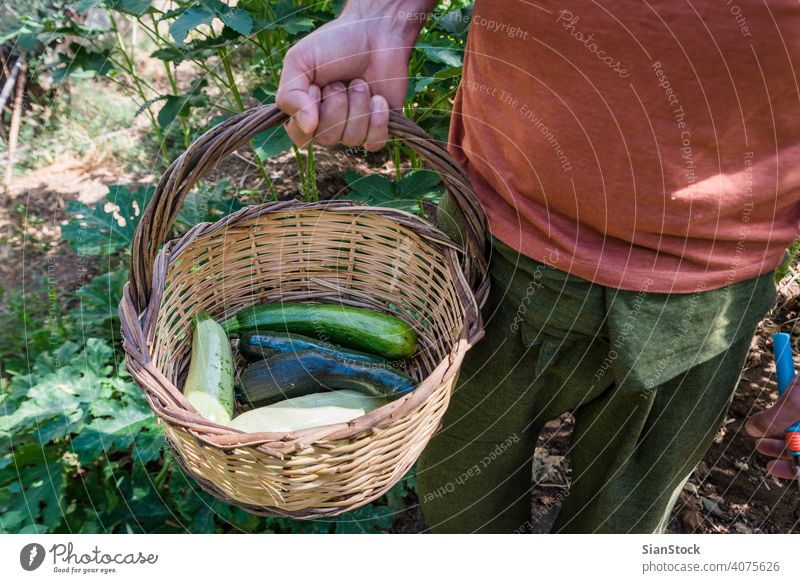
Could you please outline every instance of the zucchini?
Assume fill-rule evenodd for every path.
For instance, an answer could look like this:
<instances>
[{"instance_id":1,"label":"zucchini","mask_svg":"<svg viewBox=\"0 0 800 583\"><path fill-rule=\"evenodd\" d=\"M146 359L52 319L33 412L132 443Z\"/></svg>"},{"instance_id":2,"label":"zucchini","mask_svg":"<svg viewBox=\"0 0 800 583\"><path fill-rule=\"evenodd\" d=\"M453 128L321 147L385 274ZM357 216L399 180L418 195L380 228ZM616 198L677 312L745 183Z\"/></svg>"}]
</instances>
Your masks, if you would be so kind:
<instances>
[{"instance_id":1,"label":"zucchini","mask_svg":"<svg viewBox=\"0 0 800 583\"><path fill-rule=\"evenodd\" d=\"M416 349L417 335L409 324L398 318L378 312L354 307L323 304L295 303L268 303L243 309L221 324L227 333L232 334L247 331L263 331L297 333L343 346L376 354L389 359L401 359L411 356Z\"/></svg>"},{"instance_id":2,"label":"zucchini","mask_svg":"<svg viewBox=\"0 0 800 583\"><path fill-rule=\"evenodd\" d=\"M387 402L387 400L353 391L341 390L302 396L252 410L238 416L228 425L233 428L250 433L267 432L287 432L325 425L346 422L363 415Z\"/></svg>"},{"instance_id":3,"label":"zucchini","mask_svg":"<svg viewBox=\"0 0 800 583\"><path fill-rule=\"evenodd\" d=\"M333 356L352 363L366 364L378 368L394 368L390 361L379 356L339 347L322 341L313 339L299 334L274 332L262 334L254 331L248 331L241 335L239 343L239 352L252 363L277 354L293 354L306 350L312 350L318 353Z\"/></svg>"},{"instance_id":4,"label":"zucchini","mask_svg":"<svg viewBox=\"0 0 800 583\"><path fill-rule=\"evenodd\" d=\"M191 360L183 392L187 399L204 418L217 423L226 424L231 421L233 410L233 359L229 340L221 326L206 313L201 313L193 319L193 332Z\"/></svg>"},{"instance_id":5,"label":"zucchini","mask_svg":"<svg viewBox=\"0 0 800 583\"><path fill-rule=\"evenodd\" d=\"M267 405L284 399L297 397L327 389L352 389L365 394L395 399L412 391L417 387L414 379L395 369L374 367L369 364L349 361L339 357L310 350L305 350L295 353L277 354L267 359L259 361L247 367L240 377L242 400L256 406Z\"/></svg>"}]
</instances>

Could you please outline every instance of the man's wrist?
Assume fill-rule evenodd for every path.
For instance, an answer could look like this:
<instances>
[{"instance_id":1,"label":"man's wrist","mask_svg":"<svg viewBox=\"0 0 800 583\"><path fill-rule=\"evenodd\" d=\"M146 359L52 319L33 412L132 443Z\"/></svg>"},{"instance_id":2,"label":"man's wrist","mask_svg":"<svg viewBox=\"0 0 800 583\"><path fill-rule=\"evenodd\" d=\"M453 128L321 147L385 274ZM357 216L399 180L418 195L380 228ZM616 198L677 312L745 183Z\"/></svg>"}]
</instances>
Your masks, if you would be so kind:
<instances>
[{"instance_id":1,"label":"man's wrist","mask_svg":"<svg viewBox=\"0 0 800 583\"><path fill-rule=\"evenodd\" d=\"M427 21L432 10L438 4L438 0L390 0L386 1L366 0L347 0L340 16L361 20L370 20L379 19L385 21L392 31L397 33L411 44L415 42L421 30Z\"/></svg>"}]
</instances>

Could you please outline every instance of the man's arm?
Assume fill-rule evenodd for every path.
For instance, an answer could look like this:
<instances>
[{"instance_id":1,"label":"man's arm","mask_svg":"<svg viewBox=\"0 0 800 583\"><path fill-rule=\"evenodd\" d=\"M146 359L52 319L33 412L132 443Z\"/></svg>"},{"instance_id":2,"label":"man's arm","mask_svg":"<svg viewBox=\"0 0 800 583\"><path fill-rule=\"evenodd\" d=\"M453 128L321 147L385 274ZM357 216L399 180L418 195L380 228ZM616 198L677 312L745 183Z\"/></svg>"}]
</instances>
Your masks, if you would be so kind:
<instances>
[{"instance_id":1,"label":"man's arm","mask_svg":"<svg viewBox=\"0 0 800 583\"><path fill-rule=\"evenodd\" d=\"M352 146L364 144L368 150L380 150L388 137L389 108L401 108L406 95L408 61L428 12L437 4L436 0L349 0L338 17L301 40L289 50L285 58L276 100L278 106L292 117L286 129L295 144L305 145L313 139L324 146L340 142Z\"/></svg>"}]
</instances>

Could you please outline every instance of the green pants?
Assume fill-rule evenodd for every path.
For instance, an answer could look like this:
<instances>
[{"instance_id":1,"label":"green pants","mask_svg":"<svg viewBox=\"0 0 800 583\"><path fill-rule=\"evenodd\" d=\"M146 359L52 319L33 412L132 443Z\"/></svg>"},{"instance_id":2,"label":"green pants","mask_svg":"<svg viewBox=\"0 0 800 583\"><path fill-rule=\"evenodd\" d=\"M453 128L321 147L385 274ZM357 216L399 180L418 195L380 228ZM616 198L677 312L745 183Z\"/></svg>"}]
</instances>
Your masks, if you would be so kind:
<instances>
[{"instance_id":1,"label":"green pants","mask_svg":"<svg viewBox=\"0 0 800 583\"><path fill-rule=\"evenodd\" d=\"M467 355L441 429L423 453L417 465L418 494L428 526L433 532L527 532L531 527L532 456L542 425L570 410L576 417L570 453L573 477L554 528L556 532L589 533L663 532L679 491L710 445L729 407L756 324L776 300L773 273L715 290L698 289L694 294L668 294L605 288L520 255L498 241L494 241L491 263L492 291L484 311L486 335Z\"/></svg>"}]
</instances>

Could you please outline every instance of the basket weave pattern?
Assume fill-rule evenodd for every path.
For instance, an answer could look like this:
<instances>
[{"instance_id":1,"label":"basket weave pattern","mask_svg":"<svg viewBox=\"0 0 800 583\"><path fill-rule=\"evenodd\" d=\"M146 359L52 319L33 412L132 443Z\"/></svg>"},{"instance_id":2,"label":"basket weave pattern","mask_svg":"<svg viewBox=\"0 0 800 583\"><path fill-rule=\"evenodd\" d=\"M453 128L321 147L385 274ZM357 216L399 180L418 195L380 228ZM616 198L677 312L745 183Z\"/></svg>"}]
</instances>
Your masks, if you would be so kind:
<instances>
[{"instance_id":1,"label":"basket weave pattern","mask_svg":"<svg viewBox=\"0 0 800 583\"><path fill-rule=\"evenodd\" d=\"M132 275L120 307L126 365L165 427L166 435L179 463L204 489L251 512L302 518L330 516L361 506L383 494L407 472L438 427L449 400L463 355L482 333L479 308L487 292L483 254L483 217L462 172L421 130L400 116L392 115L391 133L406 142L443 176L445 184L464 210L472 231L466 254L425 221L401 211L336 202L313 203L281 202L248 207L215 223L197 225L181 238L162 245L186 193L218 161L259 133L286 120L274 106L262 106L234 117L200 138L166 171L138 227L132 254ZM190 318L204 310L219 320L249 305L271 301L321 302L364 307L394 314L412 325L419 336L418 352L406 362L406 370L421 383L414 392L349 422L288 433L245 433L202 419L179 391L188 369L191 347Z\"/></svg>"}]
</instances>

